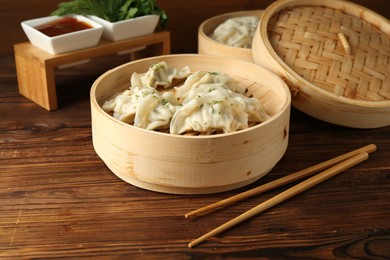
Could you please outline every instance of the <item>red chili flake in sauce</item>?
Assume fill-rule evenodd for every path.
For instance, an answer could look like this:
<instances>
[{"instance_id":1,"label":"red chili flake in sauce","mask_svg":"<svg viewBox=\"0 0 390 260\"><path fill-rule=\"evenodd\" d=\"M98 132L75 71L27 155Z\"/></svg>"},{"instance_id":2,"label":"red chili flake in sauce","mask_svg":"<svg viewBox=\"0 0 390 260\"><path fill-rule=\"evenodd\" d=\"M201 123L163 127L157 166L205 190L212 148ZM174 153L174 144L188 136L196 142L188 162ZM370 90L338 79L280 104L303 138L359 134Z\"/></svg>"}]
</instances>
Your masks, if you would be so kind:
<instances>
[{"instance_id":1,"label":"red chili flake in sauce","mask_svg":"<svg viewBox=\"0 0 390 260\"><path fill-rule=\"evenodd\" d=\"M86 29L92 28L92 26L86 22L82 21L79 20L73 17L65 17L60 19L40 25L34 28L36 29L50 37L56 36L69 33Z\"/></svg>"}]
</instances>

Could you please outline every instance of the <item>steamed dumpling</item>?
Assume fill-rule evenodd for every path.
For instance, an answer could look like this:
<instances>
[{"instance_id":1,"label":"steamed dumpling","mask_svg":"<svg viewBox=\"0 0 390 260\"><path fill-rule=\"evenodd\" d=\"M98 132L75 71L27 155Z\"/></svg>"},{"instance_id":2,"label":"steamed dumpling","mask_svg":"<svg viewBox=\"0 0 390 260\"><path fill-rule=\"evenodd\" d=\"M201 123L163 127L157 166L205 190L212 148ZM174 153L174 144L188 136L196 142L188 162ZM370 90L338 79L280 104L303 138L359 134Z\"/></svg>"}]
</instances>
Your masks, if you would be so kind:
<instances>
[{"instance_id":1,"label":"steamed dumpling","mask_svg":"<svg viewBox=\"0 0 390 260\"><path fill-rule=\"evenodd\" d=\"M111 99L107 101L103 104L102 109L107 112L112 114L113 117L123 122L131 124L134 122L134 118L139 97L139 96L134 93L137 93L139 89L127 90Z\"/></svg>"},{"instance_id":2,"label":"steamed dumpling","mask_svg":"<svg viewBox=\"0 0 390 260\"><path fill-rule=\"evenodd\" d=\"M233 92L225 83L213 83L209 84L203 84L193 89L196 94L194 97L187 96L182 105L173 116L170 126L170 134L181 134L193 131L205 133L210 133L216 131L221 131L225 133L233 132L242 129L248 128L248 122L262 122L266 120L268 116L259 100L255 98L249 98L241 94Z\"/></svg>"},{"instance_id":3,"label":"steamed dumpling","mask_svg":"<svg viewBox=\"0 0 390 260\"><path fill-rule=\"evenodd\" d=\"M102 107L104 111L113 113L113 117L123 122L131 124L138 127L151 130L160 129L168 129L170 121L173 115L179 107L180 105L178 101L171 92L160 93L155 89L151 87L145 87L141 88L137 87L133 87L130 89L125 91L114 98L105 102Z\"/></svg>"},{"instance_id":4,"label":"steamed dumpling","mask_svg":"<svg viewBox=\"0 0 390 260\"><path fill-rule=\"evenodd\" d=\"M197 71L188 77L183 85L175 88L176 92L176 98L183 99L192 98L196 95L198 87L203 84L222 83L227 87L233 91L239 93L243 94L244 90L237 86L235 79L223 73L216 72Z\"/></svg>"},{"instance_id":5,"label":"steamed dumpling","mask_svg":"<svg viewBox=\"0 0 390 260\"><path fill-rule=\"evenodd\" d=\"M165 62L161 62L156 64L152 65L146 73L138 73L134 72L131 77L131 84L133 87L137 87L141 88L146 86L156 88L160 86L167 88L171 87L175 79L179 80L184 79L190 74L190 70L188 66L185 67L180 70L170 66Z\"/></svg>"},{"instance_id":6,"label":"steamed dumpling","mask_svg":"<svg viewBox=\"0 0 390 260\"><path fill-rule=\"evenodd\" d=\"M210 36L214 40L227 45L235 47L246 48L252 48L252 41L257 28L260 19L256 16L242 16L228 19L223 23L218 26Z\"/></svg>"},{"instance_id":7,"label":"steamed dumpling","mask_svg":"<svg viewBox=\"0 0 390 260\"><path fill-rule=\"evenodd\" d=\"M134 126L150 130L155 130L168 129L170 124L171 119L180 106L177 100L171 92L166 92L161 95L148 95L138 104L137 109L135 116L134 122Z\"/></svg>"}]
</instances>

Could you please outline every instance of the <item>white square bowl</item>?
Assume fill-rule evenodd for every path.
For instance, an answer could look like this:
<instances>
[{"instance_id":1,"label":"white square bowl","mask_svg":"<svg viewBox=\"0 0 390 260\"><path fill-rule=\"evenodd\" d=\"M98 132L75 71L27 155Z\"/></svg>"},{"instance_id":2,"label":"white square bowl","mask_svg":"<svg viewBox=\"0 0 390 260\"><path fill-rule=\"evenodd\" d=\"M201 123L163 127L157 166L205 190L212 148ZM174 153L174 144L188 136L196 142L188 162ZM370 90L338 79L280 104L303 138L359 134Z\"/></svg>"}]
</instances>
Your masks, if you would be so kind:
<instances>
[{"instance_id":1,"label":"white square bowl","mask_svg":"<svg viewBox=\"0 0 390 260\"><path fill-rule=\"evenodd\" d=\"M103 32L103 27L99 24L88 18L84 16L78 15L68 15L64 16L51 16L29 20L21 22L21 25L30 42L34 45L52 54L59 54L95 46L97 45L100 39ZM57 20L65 17L73 17L79 20L87 23L93 27L82 30L51 37L48 36L36 29L37 26Z\"/></svg>"},{"instance_id":2,"label":"white square bowl","mask_svg":"<svg viewBox=\"0 0 390 260\"><path fill-rule=\"evenodd\" d=\"M104 27L103 37L113 41L118 41L145 35L153 33L156 27L159 20L159 15L147 15L125 20L120 21L116 22L110 22L99 17L90 15L92 16L88 16L90 19L100 24Z\"/></svg>"}]
</instances>

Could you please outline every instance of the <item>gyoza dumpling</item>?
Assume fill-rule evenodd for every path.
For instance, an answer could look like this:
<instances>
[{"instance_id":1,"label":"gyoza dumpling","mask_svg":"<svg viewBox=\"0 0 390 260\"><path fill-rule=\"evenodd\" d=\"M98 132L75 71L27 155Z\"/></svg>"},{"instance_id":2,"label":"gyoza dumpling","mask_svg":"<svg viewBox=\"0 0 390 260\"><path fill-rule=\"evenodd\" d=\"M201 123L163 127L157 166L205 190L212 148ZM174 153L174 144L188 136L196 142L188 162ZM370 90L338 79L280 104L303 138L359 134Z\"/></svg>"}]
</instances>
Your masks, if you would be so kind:
<instances>
[{"instance_id":1,"label":"gyoza dumpling","mask_svg":"<svg viewBox=\"0 0 390 260\"><path fill-rule=\"evenodd\" d=\"M241 94L233 92L223 83L214 83L210 84L203 84L196 88L198 92L194 98L189 98L184 101L182 107L177 110L172 119L170 125L170 134L181 134L187 132L194 131L204 133L209 133L220 130L226 133L248 128L248 122L263 122L269 117L259 100L255 98L249 98Z\"/></svg>"},{"instance_id":2,"label":"gyoza dumpling","mask_svg":"<svg viewBox=\"0 0 390 260\"><path fill-rule=\"evenodd\" d=\"M112 99L105 102L102 107L106 112L113 112L113 117L123 122L139 127L152 130L157 129L165 129L169 127L169 122L173 115L180 105L172 93L168 92L161 94L155 89L151 87L137 88L139 87L132 87L132 88L123 92Z\"/></svg>"},{"instance_id":3,"label":"gyoza dumpling","mask_svg":"<svg viewBox=\"0 0 390 260\"><path fill-rule=\"evenodd\" d=\"M187 97L193 98L198 91L197 89L200 85L204 84L221 83L231 90L235 92L242 93L242 95L245 91L236 84L235 79L223 73L215 72L197 71L188 77L183 85L175 88L176 92L176 97L183 100L189 98Z\"/></svg>"},{"instance_id":4,"label":"gyoza dumpling","mask_svg":"<svg viewBox=\"0 0 390 260\"><path fill-rule=\"evenodd\" d=\"M155 95L155 94L144 97L138 105L134 121L134 126L150 130L155 130L168 129L169 127L171 118L180 106L180 104L171 92L166 92L161 95Z\"/></svg>"},{"instance_id":5,"label":"gyoza dumpling","mask_svg":"<svg viewBox=\"0 0 390 260\"><path fill-rule=\"evenodd\" d=\"M252 41L260 19L256 16L243 16L241 17L237 17L228 19L223 23L218 26L210 36L213 39L219 42L230 46L244 48L252 48Z\"/></svg>"},{"instance_id":6,"label":"gyoza dumpling","mask_svg":"<svg viewBox=\"0 0 390 260\"><path fill-rule=\"evenodd\" d=\"M167 88L171 87L174 80L179 80L184 79L190 74L190 70L188 66L185 67L180 70L170 66L165 62L162 62L152 65L146 73L138 73L134 72L131 77L131 83L132 87L137 87L141 88L147 86L151 87L156 88L160 86Z\"/></svg>"},{"instance_id":7,"label":"gyoza dumpling","mask_svg":"<svg viewBox=\"0 0 390 260\"><path fill-rule=\"evenodd\" d=\"M113 117L123 122L131 124L133 123L136 110L139 99L140 94L136 94L141 90L137 88L126 90L113 98L107 101L103 104L102 109L107 112L112 114ZM154 92L155 89L148 90ZM148 92L147 88L144 92Z\"/></svg>"}]
</instances>

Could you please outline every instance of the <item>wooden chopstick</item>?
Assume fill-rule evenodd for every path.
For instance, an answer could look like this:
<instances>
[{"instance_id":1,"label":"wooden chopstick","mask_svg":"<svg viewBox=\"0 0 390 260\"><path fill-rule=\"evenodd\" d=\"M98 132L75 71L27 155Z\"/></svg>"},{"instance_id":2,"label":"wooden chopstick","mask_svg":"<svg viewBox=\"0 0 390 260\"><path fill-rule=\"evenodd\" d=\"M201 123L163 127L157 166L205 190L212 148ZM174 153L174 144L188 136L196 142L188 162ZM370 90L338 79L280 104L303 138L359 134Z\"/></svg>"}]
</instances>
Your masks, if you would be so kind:
<instances>
[{"instance_id":1,"label":"wooden chopstick","mask_svg":"<svg viewBox=\"0 0 390 260\"><path fill-rule=\"evenodd\" d=\"M343 161L320 173L308 179L277 195L242 214L237 217L214 229L189 243L188 247L193 247L210 237L218 234L268 209L298 194L322 182L367 159L368 159L368 152L364 152L356 155Z\"/></svg>"},{"instance_id":2,"label":"wooden chopstick","mask_svg":"<svg viewBox=\"0 0 390 260\"><path fill-rule=\"evenodd\" d=\"M236 195L201 208L198 209L185 214L185 217L188 218L193 216L202 215L206 214L218 208L221 208L227 205L247 198L270 190L284 185L303 178L308 177L323 170L332 166L357 154L365 152L370 153L376 151L376 145L371 144L352 151L323 162L299 171L278 179L257 187Z\"/></svg>"}]
</instances>

